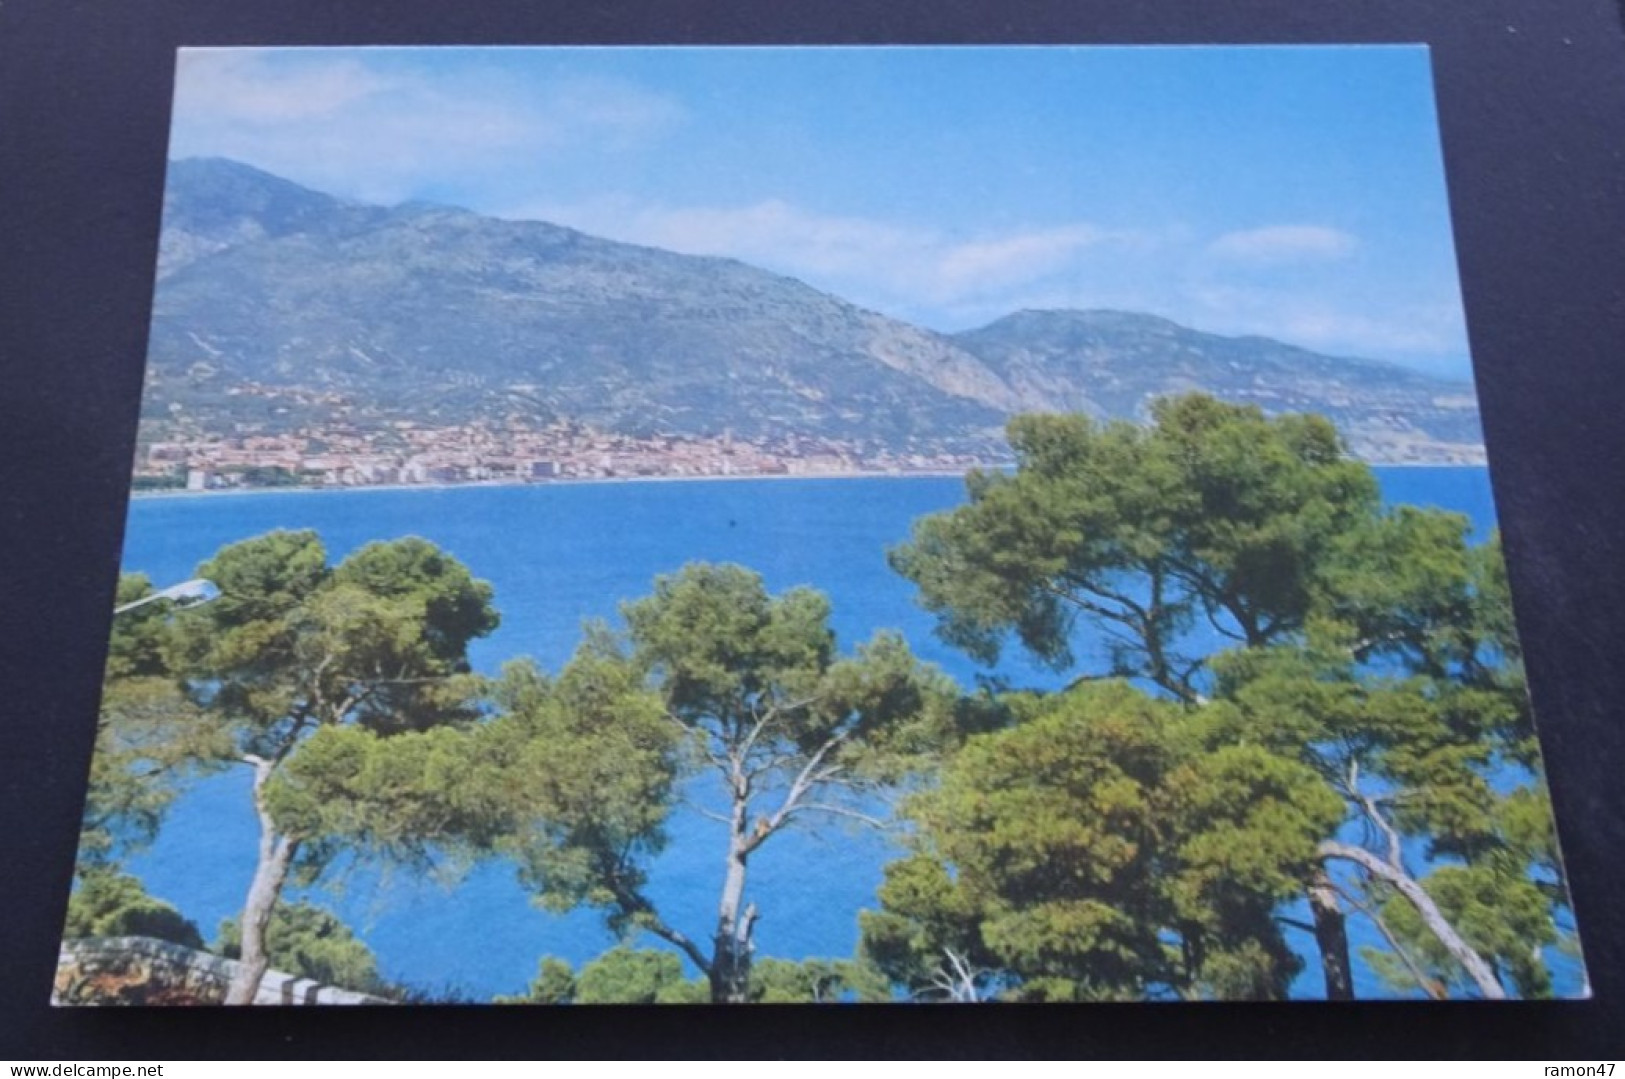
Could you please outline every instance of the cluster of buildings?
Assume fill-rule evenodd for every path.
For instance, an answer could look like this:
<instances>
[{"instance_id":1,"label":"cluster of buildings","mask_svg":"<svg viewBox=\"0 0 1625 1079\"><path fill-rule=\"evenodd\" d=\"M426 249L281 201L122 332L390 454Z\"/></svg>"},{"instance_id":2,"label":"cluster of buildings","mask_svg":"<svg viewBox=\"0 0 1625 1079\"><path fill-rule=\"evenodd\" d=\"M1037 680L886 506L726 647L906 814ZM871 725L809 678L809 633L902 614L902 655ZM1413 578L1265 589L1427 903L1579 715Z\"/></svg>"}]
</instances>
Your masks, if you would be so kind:
<instances>
[{"instance_id":1,"label":"cluster of buildings","mask_svg":"<svg viewBox=\"0 0 1625 1079\"><path fill-rule=\"evenodd\" d=\"M345 487L486 482L524 483L569 480L796 475L845 475L905 472L962 472L983 462L965 453L897 453L880 447L798 435L756 441L720 436L661 435L640 437L602 432L570 421L541 428L480 423L442 428L398 420L370 429L342 426L285 433L148 442L139 456L135 474L138 487L202 490L283 486Z\"/></svg>"}]
</instances>

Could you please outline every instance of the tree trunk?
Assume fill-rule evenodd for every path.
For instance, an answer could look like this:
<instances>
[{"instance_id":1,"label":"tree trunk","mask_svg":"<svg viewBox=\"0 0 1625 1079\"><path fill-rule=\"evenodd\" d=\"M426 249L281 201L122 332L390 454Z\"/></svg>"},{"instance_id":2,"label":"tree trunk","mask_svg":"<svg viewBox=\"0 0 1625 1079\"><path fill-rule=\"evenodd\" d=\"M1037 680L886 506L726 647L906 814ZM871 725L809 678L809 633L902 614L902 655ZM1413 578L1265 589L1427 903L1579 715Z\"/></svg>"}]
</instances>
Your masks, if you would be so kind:
<instances>
[{"instance_id":1,"label":"tree trunk","mask_svg":"<svg viewBox=\"0 0 1625 1079\"><path fill-rule=\"evenodd\" d=\"M1395 887L1416 909L1423 922L1449 953L1464 969L1486 999L1506 1000L1506 992L1487 962L1461 938L1418 882L1406 872L1362 848L1332 841L1320 843L1319 852L1323 858L1338 858L1351 861Z\"/></svg>"},{"instance_id":2,"label":"tree trunk","mask_svg":"<svg viewBox=\"0 0 1625 1079\"><path fill-rule=\"evenodd\" d=\"M260 827L259 856L240 920L241 949L238 968L228 988L225 1003L229 1005L251 1005L270 964L265 942L266 930L299 844L297 840L278 833L264 803L263 788L274 767L267 761L255 761L253 796Z\"/></svg>"},{"instance_id":3,"label":"tree trunk","mask_svg":"<svg viewBox=\"0 0 1625 1079\"><path fill-rule=\"evenodd\" d=\"M1152 682L1166 690L1187 705L1196 704L1195 695L1189 685L1176 677L1167 655L1160 630L1153 626L1152 619L1149 615L1145 622L1142 636L1147 654L1148 676Z\"/></svg>"},{"instance_id":4,"label":"tree trunk","mask_svg":"<svg viewBox=\"0 0 1625 1079\"><path fill-rule=\"evenodd\" d=\"M1333 1001L1354 999L1349 946L1346 931L1346 918L1339 904L1335 889L1323 865L1317 867L1305 889L1313 919L1315 936L1320 954L1326 989L1326 998Z\"/></svg>"},{"instance_id":5,"label":"tree trunk","mask_svg":"<svg viewBox=\"0 0 1625 1079\"><path fill-rule=\"evenodd\" d=\"M746 1003L748 997L752 944L751 937L756 915L754 905L740 912L746 880L750 838L747 832L747 802L736 797L731 818L730 839L725 880L719 903L717 928L714 940L713 957L709 978L713 1003Z\"/></svg>"}]
</instances>

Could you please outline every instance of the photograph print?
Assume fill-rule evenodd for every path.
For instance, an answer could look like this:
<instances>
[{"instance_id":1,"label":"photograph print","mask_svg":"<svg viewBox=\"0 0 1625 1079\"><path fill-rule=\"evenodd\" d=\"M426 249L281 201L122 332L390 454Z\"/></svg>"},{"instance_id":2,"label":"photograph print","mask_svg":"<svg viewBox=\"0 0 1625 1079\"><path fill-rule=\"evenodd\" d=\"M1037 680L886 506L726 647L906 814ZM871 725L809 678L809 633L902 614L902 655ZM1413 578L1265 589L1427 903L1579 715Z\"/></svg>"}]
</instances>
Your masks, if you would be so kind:
<instances>
[{"instance_id":1,"label":"photograph print","mask_svg":"<svg viewBox=\"0 0 1625 1079\"><path fill-rule=\"evenodd\" d=\"M1525 679L1480 427L1425 46L1344 47L562 48L229 48L180 51L132 493L82 832L53 999L59 1005L901 1003L1550 998L1589 995Z\"/></svg>"}]
</instances>

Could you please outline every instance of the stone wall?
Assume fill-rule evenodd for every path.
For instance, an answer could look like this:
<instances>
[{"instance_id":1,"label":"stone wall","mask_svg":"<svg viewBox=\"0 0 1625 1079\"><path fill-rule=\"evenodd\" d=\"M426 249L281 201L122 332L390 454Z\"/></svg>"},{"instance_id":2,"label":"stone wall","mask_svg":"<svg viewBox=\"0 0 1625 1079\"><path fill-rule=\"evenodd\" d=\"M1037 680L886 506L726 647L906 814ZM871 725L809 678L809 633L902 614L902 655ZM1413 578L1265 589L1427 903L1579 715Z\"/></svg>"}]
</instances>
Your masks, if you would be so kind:
<instances>
[{"instance_id":1,"label":"stone wall","mask_svg":"<svg viewBox=\"0 0 1625 1079\"><path fill-rule=\"evenodd\" d=\"M69 940L62 944L52 998L56 1005L217 1005L223 1003L226 989L239 964L233 960L145 936ZM279 971L267 971L254 1002L258 1005L373 1004L392 1003L382 998L325 985Z\"/></svg>"}]
</instances>

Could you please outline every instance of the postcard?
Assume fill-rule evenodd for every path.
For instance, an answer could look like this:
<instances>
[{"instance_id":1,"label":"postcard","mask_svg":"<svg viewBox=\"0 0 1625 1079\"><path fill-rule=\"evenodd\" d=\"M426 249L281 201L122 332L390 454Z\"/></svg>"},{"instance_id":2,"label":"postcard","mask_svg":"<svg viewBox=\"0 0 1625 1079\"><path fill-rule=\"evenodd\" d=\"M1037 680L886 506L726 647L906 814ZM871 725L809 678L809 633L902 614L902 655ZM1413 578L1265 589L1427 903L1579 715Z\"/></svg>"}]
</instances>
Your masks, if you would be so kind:
<instances>
[{"instance_id":1,"label":"postcard","mask_svg":"<svg viewBox=\"0 0 1625 1079\"><path fill-rule=\"evenodd\" d=\"M61 1004L957 1003L1578 997L1589 993L1523 673L1474 390L1424 46L1119 48L231 48L180 52L133 492L81 843L54 997Z\"/></svg>"}]
</instances>

